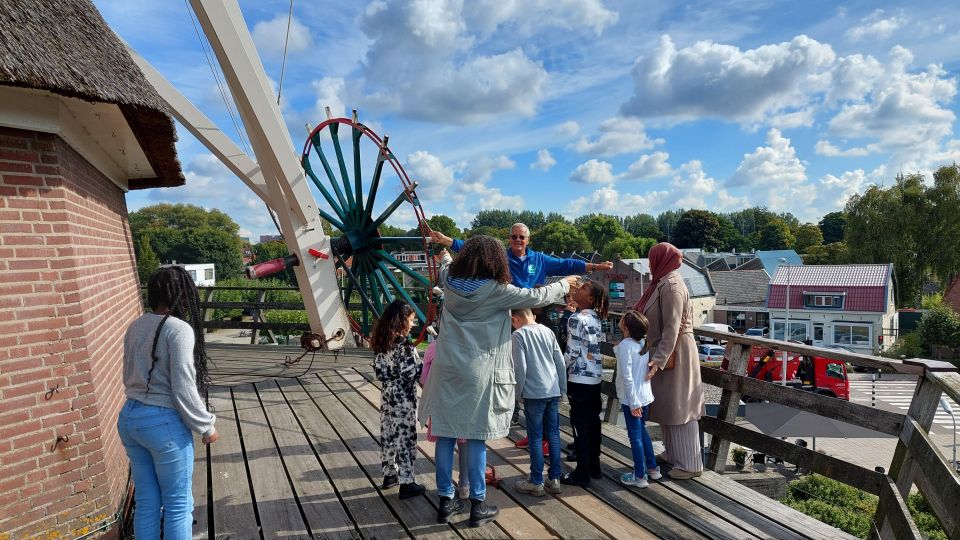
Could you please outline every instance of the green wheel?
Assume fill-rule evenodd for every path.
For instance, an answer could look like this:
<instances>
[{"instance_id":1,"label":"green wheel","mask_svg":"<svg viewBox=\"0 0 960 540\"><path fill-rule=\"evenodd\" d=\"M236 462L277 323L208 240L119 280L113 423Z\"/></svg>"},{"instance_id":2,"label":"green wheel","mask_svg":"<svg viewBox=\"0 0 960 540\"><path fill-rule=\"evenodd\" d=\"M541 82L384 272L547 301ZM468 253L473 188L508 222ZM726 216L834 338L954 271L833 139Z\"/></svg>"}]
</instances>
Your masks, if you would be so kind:
<instances>
[{"instance_id":1,"label":"green wheel","mask_svg":"<svg viewBox=\"0 0 960 540\"><path fill-rule=\"evenodd\" d=\"M301 161L305 172L321 195L319 213L335 230L331 244L339 278L341 298L352 320L354 331L364 338L369 338L371 328L386 306L397 298L413 307L418 319L418 342L424 338L427 326L436 318L439 308L433 289L438 280L438 269L428 241L429 230L420 201L415 192L417 184L411 181L389 148L387 135L382 138L357 120L354 110L354 119L332 118L315 127L306 140ZM415 217L418 235L381 237L379 230L391 217L396 218L400 213ZM341 128L351 138L346 153L340 139ZM362 167L364 156L373 166L365 175Z\"/></svg>"}]
</instances>

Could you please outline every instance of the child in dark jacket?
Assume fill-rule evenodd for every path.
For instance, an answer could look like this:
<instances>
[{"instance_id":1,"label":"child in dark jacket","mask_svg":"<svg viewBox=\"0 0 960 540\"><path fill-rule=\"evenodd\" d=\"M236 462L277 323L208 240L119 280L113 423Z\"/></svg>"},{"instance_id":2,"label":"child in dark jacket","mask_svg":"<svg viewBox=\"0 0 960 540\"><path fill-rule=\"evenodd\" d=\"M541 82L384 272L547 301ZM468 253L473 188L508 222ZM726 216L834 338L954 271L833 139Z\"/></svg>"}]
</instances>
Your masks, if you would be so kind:
<instances>
[{"instance_id":1,"label":"child in dark jacket","mask_svg":"<svg viewBox=\"0 0 960 540\"><path fill-rule=\"evenodd\" d=\"M422 494L426 489L414 481L414 462L417 450L417 399L416 384L421 375L422 367L417 350L407 338L416 320L416 314L410 306L400 300L390 303L372 329L371 346L375 353L374 368L376 377L383 383L381 393L381 457L384 477L382 488L387 489L400 484L399 498L404 499Z\"/></svg>"}]
</instances>

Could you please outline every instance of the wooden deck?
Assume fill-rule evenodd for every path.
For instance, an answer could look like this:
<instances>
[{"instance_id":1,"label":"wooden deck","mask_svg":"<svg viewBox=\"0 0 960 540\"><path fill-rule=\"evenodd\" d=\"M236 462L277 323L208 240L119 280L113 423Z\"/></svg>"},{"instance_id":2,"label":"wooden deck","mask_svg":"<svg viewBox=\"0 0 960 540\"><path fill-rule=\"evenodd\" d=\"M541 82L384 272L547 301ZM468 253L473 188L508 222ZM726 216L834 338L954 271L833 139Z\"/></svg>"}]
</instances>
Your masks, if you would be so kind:
<instances>
[{"instance_id":1,"label":"wooden deck","mask_svg":"<svg viewBox=\"0 0 960 540\"><path fill-rule=\"evenodd\" d=\"M516 492L512 485L528 473L528 453L513 446L524 433L516 428L507 439L488 442L488 461L504 479L498 490L488 486L488 501L501 507L499 520L476 529L467 526L467 512L456 516L449 525L435 524L437 500L433 466L434 445L422 438L416 467L418 480L429 489L425 496L400 501L396 489L380 491L379 390L374 383L368 354L317 356L311 367L309 355L288 369L282 363L286 355L299 356L298 349L207 345L213 364L211 370L216 386L210 391L210 403L218 417L219 442L206 448L199 444L193 486L196 508L194 538L240 539L271 538L666 538L844 538L849 536L709 471L693 482L657 481L644 491L626 487L616 481L631 461L622 430L605 424L603 478L586 490L565 485L562 495L538 498ZM567 426L562 433L564 445L571 440Z\"/></svg>"}]
</instances>

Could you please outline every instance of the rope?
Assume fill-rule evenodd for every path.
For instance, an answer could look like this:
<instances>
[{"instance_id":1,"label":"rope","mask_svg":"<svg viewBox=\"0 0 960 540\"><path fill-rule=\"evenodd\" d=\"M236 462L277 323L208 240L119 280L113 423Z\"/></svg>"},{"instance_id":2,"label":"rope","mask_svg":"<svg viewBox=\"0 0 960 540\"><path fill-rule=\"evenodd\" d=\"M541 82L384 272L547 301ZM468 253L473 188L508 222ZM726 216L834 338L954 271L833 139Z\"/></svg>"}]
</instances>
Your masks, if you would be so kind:
<instances>
[{"instance_id":1,"label":"rope","mask_svg":"<svg viewBox=\"0 0 960 540\"><path fill-rule=\"evenodd\" d=\"M282 87L285 71L285 63L287 55L288 44L292 20L293 4L293 0L290 0L290 4L288 18L288 22L286 32L284 48L281 67L281 71L278 84L278 89L277 104L280 105L281 94L282 92Z\"/></svg>"},{"instance_id":2,"label":"rope","mask_svg":"<svg viewBox=\"0 0 960 540\"><path fill-rule=\"evenodd\" d=\"M245 151L248 155L252 153L249 148L248 142L239 126L240 124L236 117L235 112L230 100L228 100L224 88L225 83L221 79L217 71L213 66L212 53L208 49L199 29L198 23L189 5L188 0L184 0L185 5L199 41L209 67L214 78L221 96L236 132Z\"/></svg>"}]
</instances>

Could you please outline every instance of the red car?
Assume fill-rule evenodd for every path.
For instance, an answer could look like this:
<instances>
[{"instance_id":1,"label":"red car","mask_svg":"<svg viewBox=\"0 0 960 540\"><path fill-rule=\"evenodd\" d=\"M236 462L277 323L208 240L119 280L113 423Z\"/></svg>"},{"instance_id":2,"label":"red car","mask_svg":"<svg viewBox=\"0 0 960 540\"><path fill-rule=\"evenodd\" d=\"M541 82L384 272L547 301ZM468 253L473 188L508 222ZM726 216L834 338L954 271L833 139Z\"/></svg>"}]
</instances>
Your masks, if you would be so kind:
<instances>
[{"instance_id":1,"label":"red car","mask_svg":"<svg viewBox=\"0 0 960 540\"><path fill-rule=\"evenodd\" d=\"M824 395L849 400L849 385L847 377L846 364L840 361L817 356L811 357L789 352L786 371L787 385ZM747 367L746 376L778 384L781 380L784 352L764 347L754 346ZM726 370L728 361L725 357L721 368Z\"/></svg>"}]
</instances>

